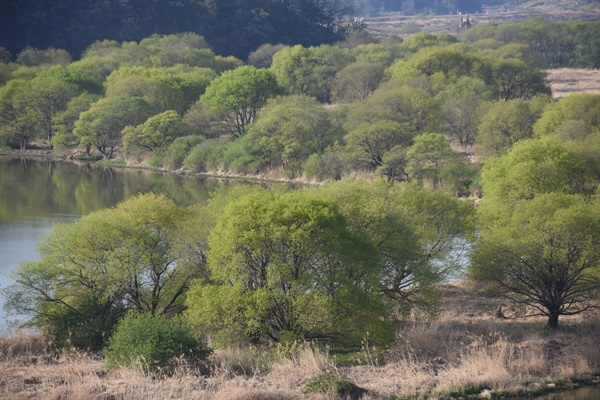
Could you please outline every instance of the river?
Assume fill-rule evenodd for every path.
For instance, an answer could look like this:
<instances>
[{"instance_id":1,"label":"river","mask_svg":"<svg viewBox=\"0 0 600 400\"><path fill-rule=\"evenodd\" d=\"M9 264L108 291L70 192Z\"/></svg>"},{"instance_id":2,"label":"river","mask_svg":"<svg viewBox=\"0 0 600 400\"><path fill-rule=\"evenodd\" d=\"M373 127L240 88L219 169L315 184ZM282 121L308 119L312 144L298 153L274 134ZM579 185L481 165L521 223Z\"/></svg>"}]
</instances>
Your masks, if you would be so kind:
<instances>
[{"instance_id":1,"label":"river","mask_svg":"<svg viewBox=\"0 0 600 400\"><path fill-rule=\"evenodd\" d=\"M171 174L164 174L141 170L106 168L88 164L80 165L64 162L0 158L0 290L11 284L10 274L21 262L38 259L36 247L41 238L51 231L53 224L60 222L72 222L93 211L113 206L132 195L148 192L163 193L182 206L207 201L210 192L218 186L229 185L230 181L198 177L184 177ZM4 298L0 295L0 336L13 333L16 322L20 318L8 315L4 309Z\"/></svg>"}]
</instances>

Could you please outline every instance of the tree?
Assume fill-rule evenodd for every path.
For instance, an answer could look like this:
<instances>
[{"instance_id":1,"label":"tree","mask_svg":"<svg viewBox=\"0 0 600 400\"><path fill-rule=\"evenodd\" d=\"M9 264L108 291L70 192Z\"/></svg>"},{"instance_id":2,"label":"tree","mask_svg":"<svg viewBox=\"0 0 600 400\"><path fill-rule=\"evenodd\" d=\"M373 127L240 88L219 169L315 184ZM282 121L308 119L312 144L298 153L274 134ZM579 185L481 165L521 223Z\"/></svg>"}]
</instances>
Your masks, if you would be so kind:
<instances>
[{"instance_id":1,"label":"tree","mask_svg":"<svg viewBox=\"0 0 600 400\"><path fill-rule=\"evenodd\" d=\"M434 285L442 279L441 271L432 264L404 206L403 202L396 200L400 190L382 181L369 183L349 180L343 180L328 184L318 191L320 195L339 204L341 212L348 222L348 227L365 240L373 244L379 256L376 260L377 291L394 309L406 312L414 306L431 311L435 309Z\"/></svg>"},{"instance_id":2,"label":"tree","mask_svg":"<svg viewBox=\"0 0 600 400\"><path fill-rule=\"evenodd\" d=\"M393 148L401 144L405 145L410 142L410 135L406 134L406 127L398 122L382 119L380 121L358 125L345 136L346 146L346 150L355 163L359 165L365 165L371 169L375 169L382 166L384 162L384 155Z\"/></svg>"},{"instance_id":3,"label":"tree","mask_svg":"<svg viewBox=\"0 0 600 400\"><path fill-rule=\"evenodd\" d=\"M69 340L77 348L101 348L117 321L130 309L157 315L171 315L182 310L182 301L190 280L201 275L204 258L199 250L191 251L185 235L188 231L187 222L193 215L190 210L177 206L164 196L146 194L130 198L113 208L94 212L71 224L58 224L39 246L40 261L23 263L14 273L15 283L6 289L8 308L20 314L33 317L31 323L51 337L58 346L67 345Z\"/></svg>"},{"instance_id":4,"label":"tree","mask_svg":"<svg viewBox=\"0 0 600 400\"><path fill-rule=\"evenodd\" d=\"M56 49L52 47L42 50L27 46L21 51L19 53L16 58L16 62L20 64L29 66L52 65L61 65L64 67L72 61L71 56L66 50L60 49Z\"/></svg>"},{"instance_id":5,"label":"tree","mask_svg":"<svg viewBox=\"0 0 600 400\"><path fill-rule=\"evenodd\" d=\"M76 121L80 118L80 114L88 110L93 103L99 100L99 96L85 92L71 99L67 105L65 110L56 114L52 119L52 128L54 132L52 136L52 146L59 148L70 148L75 147L79 144L79 140L73 133Z\"/></svg>"},{"instance_id":6,"label":"tree","mask_svg":"<svg viewBox=\"0 0 600 400\"><path fill-rule=\"evenodd\" d=\"M302 165L311 154L315 153L322 154L329 145L333 143L335 139L341 137L342 131L340 124L317 100L303 95L291 95L270 100L258 119L251 127L248 134L250 140L254 145L255 152L259 154L273 167L282 167L291 177L297 174L302 170Z\"/></svg>"},{"instance_id":7,"label":"tree","mask_svg":"<svg viewBox=\"0 0 600 400\"><path fill-rule=\"evenodd\" d=\"M553 192L590 196L597 192L597 178L598 158L582 152L580 148L569 142L564 142L557 138L523 140L514 145L510 152L500 158L486 163L482 171L481 182L484 192L484 200L479 209L486 210L486 204L491 204L490 211L482 214L493 219L501 218L506 213L510 215L513 205L522 200L532 199L540 195Z\"/></svg>"},{"instance_id":8,"label":"tree","mask_svg":"<svg viewBox=\"0 0 600 400\"><path fill-rule=\"evenodd\" d=\"M255 121L260 111L265 105L268 99L282 93L272 72L250 66L245 66L226 72L211 82L205 93L201 98L201 102L212 111L221 116L222 120L227 126L232 136L237 137L243 136L246 132L247 125Z\"/></svg>"},{"instance_id":9,"label":"tree","mask_svg":"<svg viewBox=\"0 0 600 400\"><path fill-rule=\"evenodd\" d=\"M120 146L122 142L122 131L127 126L137 126L147 119L151 113L151 108L146 101L138 97L108 97L98 101L91 106L89 110L81 114L75 125L74 134L79 140L81 145L86 146L87 152L93 146L107 159L112 158L113 154Z\"/></svg>"},{"instance_id":10,"label":"tree","mask_svg":"<svg viewBox=\"0 0 600 400\"><path fill-rule=\"evenodd\" d=\"M521 200L517 202L511 215L495 224L489 225L482 231L476 262L470 272L471 278L480 281L512 301L532 307L540 314L548 317L548 327L555 330L558 326L559 316L577 314L592 308L597 299L595 293L600 287L600 204L597 197L587 200L582 196L552 192L540 195L530 200Z\"/></svg>"},{"instance_id":11,"label":"tree","mask_svg":"<svg viewBox=\"0 0 600 400\"><path fill-rule=\"evenodd\" d=\"M169 110L174 110L181 114L188 110L193 103L203 94L211 81L216 77L216 73L208 68L192 67L185 65L178 65L169 67L146 67L140 66L122 67L111 73L106 79L104 85L106 89L106 96L134 96L142 97L154 108L155 112L163 112Z\"/></svg>"},{"instance_id":12,"label":"tree","mask_svg":"<svg viewBox=\"0 0 600 400\"><path fill-rule=\"evenodd\" d=\"M457 79L464 76L468 76L481 79L488 85L491 81L491 67L490 62L479 54L472 48L461 43L456 43L451 45L443 47L425 47L407 60L408 66L415 68L428 76L436 74L441 74L448 79Z\"/></svg>"},{"instance_id":13,"label":"tree","mask_svg":"<svg viewBox=\"0 0 600 400\"><path fill-rule=\"evenodd\" d=\"M548 103L541 115L533 127L533 132L536 137L543 137L566 131L567 135L563 136L564 139L581 139L591 132L600 128L600 95L589 93L581 93L567 96L554 103ZM581 126L579 129L573 129L574 123ZM582 132L584 135L577 135L576 132Z\"/></svg>"},{"instance_id":14,"label":"tree","mask_svg":"<svg viewBox=\"0 0 600 400\"><path fill-rule=\"evenodd\" d=\"M43 132L47 139L49 147L52 147L53 127L53 118L59 113L64 111L67 107L68 102L79 93L79 89L75 84L64 80L60 75L50 73L53 71L48 71L48 73L39 75L31 81L27 97L29 105L38 121L38 125Z\"/></svg>"},{"instance_id":15,"label":"tree","mask_svg":"<svg viewBox=\"0 0 600 400\"><path fill-rule=\"evenodd\" d=\"M123 141L125 152L134 148L141 148L151 152L170 144L178 137L186 136L191 134L191 127L182 120L181 116L175 111L169 110L159 114L155 115L136 127L130 126L126 127L123 131Z\"/></svg>"},{"instance_id":16,"label":"tree","mask_svg":"<svg viewBox=\"0 0 600 400\"><path fill-rule=\"evenodd\" d=\"M30 84L28 81L21 79L12 79L5 85L0 88L0 137L2 141L10 146L22 149L26 149L31 141L36 137L37 131L37 120L30 109L25 96Z\"/></svg>"},{"instance_id":17,"label":"tree","mask_svg":"<svg viewBox=\"0 0 600 400\"><path fill-rule=\"evenodd\" d=\"M211 235L208 259L213 285L195 285L187 296L188 319L221 345L238 341L292 341L298 339L330 340L334 342L357 345L367 330L377 343L387 343L390 339L390 328L386 310L370 289L373 285L373 262L376 258L372 245L348 230L345 220L334 203L323 199L308 191L280 193L266 191L240 197L227 205Z\"/></svg>"},{"instance_id":18,"label":"tree","mask_svg":"<svg viewBox=\"0 0 600 400\"><path fill-rule=\"evenodd\" d=\"M408 148L406 154L407 164L406 171L411 180L415 180L423 184L427 182L435 188L442 187L441 176L442 170L451 162L454 157L454 153L443 135L434 133L424 133L414 138L414 144Z\"/></svg>"},{"instance_id":19,"label":"tree","mask_svg":"<svg viewBox=\"0 0 600 400\"><path fill-rule=\"evenodd\" d=\"M278 82L288 89L291 94L304 94L316 98L323 103L329 103L331 99L331 92L336 74L352 60L349 50L327 45L306 48L299 45L292 47L287 47L274 54L271 69L277 78Z\"/></svg>"},{"instance_id":20,"label":"tree","mask_svg":"<svg viewBox=\"0 0 600 400\"><path fill-rule=\"evenodd\" d=\"M550 95L551 91L545 81L545 73L535 68L528 65L523 61L515 59L498 60L492 65L493 81L498 93L498 98L504 100L516 99L518 98L527 100L539 95L545 94Z\"/></svg>"},{"instance_id":21,"label":"tree","mask_svg":"<svg viewBox=\"0 0 600 400\"><path fill-rule=\"evenodd\" d=\"M358 100L363 100L374 92L383 78L384 69L382 65L377 63L358 63L350 64L337 73L332 90L332 96L335 101L348 103Z\"/></svg>"},{"instance_id":22,"label":"tree","mask_svg":"<svg viewBox=\"0 0 600 400\"><path fill-rule=\"evenodd\" d=\"M481 118L481 121L477 129L477 137L475 142L478 153L485 157L499 156L505 153L516 143L521 140L533 137L533 127L540 116L545 107L550 101L549 97L542 96L531 100L515 99L504 101L499 101L490 106L486 112Z\"/></svg>"},{"instance_id":23,"label":"tree","mask_svg":"<svg viewBox=\"0 0 600 400\"><path fill-rule=\"evenodd\" d=\"M481 80L465 77L460 79L457 83L448 87L437 95L435 99L440 108L440 119L446 135L459 143L464 151L474 144L478 126L481 119L482 115L487 107L485 100L491 100L491 91Z\"/></svg>"},{"instance_id":24,"label":"tree","mask_svg":"<svg viewBox=\"0 0 600 400\"><path fill-rule=\"evenodd\" d=\"M274 45L266 43L260 46L254 51L249 54L248 59L248 64L253 66L257 68L270 68L273 60L273 55L285 47L283 44L278 44Z\"/></svg>"}]
</instances>

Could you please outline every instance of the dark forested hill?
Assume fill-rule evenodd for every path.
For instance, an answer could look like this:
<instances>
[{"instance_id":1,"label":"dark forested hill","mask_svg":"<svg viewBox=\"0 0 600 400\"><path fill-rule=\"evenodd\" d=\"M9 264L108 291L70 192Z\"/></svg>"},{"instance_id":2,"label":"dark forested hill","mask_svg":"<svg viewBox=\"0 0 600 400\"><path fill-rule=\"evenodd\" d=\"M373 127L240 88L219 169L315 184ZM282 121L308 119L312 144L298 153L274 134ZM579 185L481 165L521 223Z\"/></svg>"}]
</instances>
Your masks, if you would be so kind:
<instances>
[{"instance_id":1,"label":"dark forested hill","mask_svg":"<svg viewBox=\"0 0 600 400\"><path fill-rule=\"evenodd\" d=\"M349 0L64 0L60 1L38 0L0 0L0 46L5 47L14 55L27 46L39 48L55 47L68 50L76 59L85 48L96 40L109 39L120 41L139 40L154 33L168 34L188 31L203 35L218 54L235 56L244 59L262 43L278 43L312 45L336 41L332 22L348 10Z\"/></svg>"}]
</instances>

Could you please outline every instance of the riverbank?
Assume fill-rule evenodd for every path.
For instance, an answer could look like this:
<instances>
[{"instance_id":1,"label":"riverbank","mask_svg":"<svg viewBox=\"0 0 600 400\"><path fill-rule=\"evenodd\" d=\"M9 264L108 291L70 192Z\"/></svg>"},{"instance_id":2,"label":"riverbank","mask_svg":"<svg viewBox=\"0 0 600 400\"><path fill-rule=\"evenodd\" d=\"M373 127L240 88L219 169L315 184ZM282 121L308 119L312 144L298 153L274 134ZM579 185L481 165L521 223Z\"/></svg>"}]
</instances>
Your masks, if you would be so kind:
<instances>
[{"instance_id":1,"label":"riverbank","mask_svg":"<svg viewBox=\"0 0 600 400\"><path fill-rule=\"evenodd\" d=\"M81 153L68 150L33 149L21 150L0 148L0 157L7 158L15 158L36 160L70 162L80 165L88 163L104 167L117 168L123 168L139 170L146 170L151 172L172 174L181 176L202 177L219 179L234 180L253 181L269 183L277 183L307 185L317 185L321 183L314 180L284 178L274 175L244 175L240 174L224 173L220 171L196 172L184 169L173 170L165 168L152 167L145 163L128 163L121 159L113 159L109 160L99 159L88 159Z\"/></svg>"},{"instance_id":2,"label":"riverbank","mask_svg":"<svg viewBox=\"0 0 600 400\"><path fill-rule=\"evenodd\" d=\"M520 317L526 310L504 307L503 318L497 316L498 306L503 304L500 299L477 297L467 283L457 283L440 286L442 302L436 320L421 319L418 315L398 321L397 341L389 350L372 349L366 340L363 350L350 354L336 354L330 350L306 344L299 345L292 353L251 348L216 350L207 366L181 365L173 376L146 374L138 370L106 371L100 354L78 353L53 353L44 349L46 345L40 337L24 335L0 340L0 398L23 399L150 399L293 399L308 398L303 393L307 383L316 376L328 373L345 377L359 388L353 392L353 397L367 400L428 398L439 399L537 395L552 391L600 383L600 318L599 314L561 318L561 328L556 332L546 331L544 319ZM339 397L331 392L308 396L315 399L334 399Z\"/></svg>"}]
</instances>

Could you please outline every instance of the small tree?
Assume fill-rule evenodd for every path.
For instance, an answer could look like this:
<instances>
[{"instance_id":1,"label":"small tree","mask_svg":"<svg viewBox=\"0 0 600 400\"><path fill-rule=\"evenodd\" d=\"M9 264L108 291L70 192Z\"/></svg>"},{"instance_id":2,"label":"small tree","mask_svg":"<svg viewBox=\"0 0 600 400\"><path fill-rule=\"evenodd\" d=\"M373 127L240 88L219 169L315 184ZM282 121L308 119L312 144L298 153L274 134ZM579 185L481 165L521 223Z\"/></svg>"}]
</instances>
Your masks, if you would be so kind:
<instances>
[{"instance_id":1,"label":"small tree","mask_svg":"<svg viewBox=\"0 0 600 400\"><path fill-rule=\"evenodd\" d=\"M533 307L537 313L548 317L548 327L555 330L558 326L559 316L581 313L597 305L597 291L600 287L600 205L598 197L587 202L582 196L557 193L547 193L530 200L520 200L509 218L488 226L482 232L476 262L470 271L471 277L514 302Z\"/></svg>"}]
</instances>

